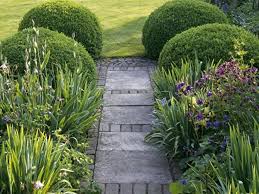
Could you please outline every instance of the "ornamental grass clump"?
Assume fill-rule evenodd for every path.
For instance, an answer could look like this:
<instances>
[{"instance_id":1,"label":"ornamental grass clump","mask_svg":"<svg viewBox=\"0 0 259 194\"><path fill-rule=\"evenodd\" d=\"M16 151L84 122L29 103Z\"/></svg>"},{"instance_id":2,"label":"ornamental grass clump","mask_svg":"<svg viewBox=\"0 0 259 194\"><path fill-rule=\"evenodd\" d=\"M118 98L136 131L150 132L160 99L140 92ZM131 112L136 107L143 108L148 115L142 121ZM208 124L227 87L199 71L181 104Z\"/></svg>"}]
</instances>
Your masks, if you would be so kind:
<instances>
[{"instance_id":1,"label":"ornamental grass clump","mask_svg":"<svg viewBox=\"0 0 259 194\"><path fill-rule=\"evenodd\" d=\"M19 128L19 130L9 126L7 129L7 140L2 145L0 157L0 193L7 194L33 194L69 192L74 193L71 185L65 176L61 176L62 174L71 172L70 170L66 170L66 166L62 158L65 145L64 144L54 143L52 139L47 135L36 130L33 134L27 134L24 130L24 128Z\"/></svg>"},{"instance_id":2,"label":"ornamental grass clump","mask_svg":"<svg viewBox=\"0 0 259 194\"><path fill-rule=\"evenodd\" d=\"M55 143L61 143L66 144L62 152L61 159L67 169L71 170L70 174L66 172L62 173L62 177L65 176L75 190L81 189L80 181L91 182L92 173L87 166L93 162L85 153L88 146L87 139L88 130L98 118L99 114L99 109L101 104L102 90L97 88L95 80L89 80L88 74L82 66L79 56L73 58L74 67L72 71L65 63L62 67L58 66L51 68L47 68L52 53L48 50L42 50L42 47L38 47L32 46L37 44L37 37L32 36L27 38L33 43L31 48L26 49L24 54L25 64L25 69L24 74L20 75L13 74L12 70L6 58L0 55L0 62L3 62L0 66L0 145L4 143L8 135L7 130L10 125L19 130L22 126L27 134L34 134L35 130L39 130L43 133L51 136ZM12 161L7 161L8 165L12 163ZM23 165L20 170L25 170ZM41 183L36 185L41 188Z\"/></svg>"},{"instance_id":3,"label":"ornamental grass clump","mask_svg":"<svg viewBox=\"0 0 259 194\"><path fill-rule=\"evenodd\" d=\"M254 126L250 129L252 132L252 136L240 131L246 131L237 126L230 127L229 140L226 146L226 151L220 155L214 155L202 166L200 165L192 166L190 171L192 171L192 176L187 176L187 172L183 175L186 176L181 181L172 183L171 188L171 193L197 193L201 194L210 193L228 194L245 193L253 194L258 193L259 187L259 144L258 140L259 134L259 123L255 120L251 120Z\"/></svg>"}]
</instances>

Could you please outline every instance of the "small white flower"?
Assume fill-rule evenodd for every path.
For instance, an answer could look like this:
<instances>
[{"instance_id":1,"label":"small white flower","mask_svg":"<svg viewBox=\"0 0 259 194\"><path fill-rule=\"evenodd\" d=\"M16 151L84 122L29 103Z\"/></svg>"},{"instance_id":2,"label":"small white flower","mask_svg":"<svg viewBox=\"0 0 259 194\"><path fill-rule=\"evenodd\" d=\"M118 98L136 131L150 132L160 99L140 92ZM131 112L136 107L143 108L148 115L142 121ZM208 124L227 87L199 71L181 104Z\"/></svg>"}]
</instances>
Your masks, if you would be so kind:
<instances>
[{"instance_id":1,"label":"small white flower","mask_svg":"<svg viewBox=\"0 0 259 194\"><path fill-rule=\"evenodd\" d=\"M243 182L239 180L238 182L239 184L243 184Z\"/></svg>"},{"instance_id":2,"label":"small white flower","mask_svg":"<svg viewBox=\"0 0 259 194\"><path fill-rule=\"evenodd\" d=\"M36 181L33 186L34 188L34 189L38 190L43 188L44 186L44 184L39 181Z\"/></svg>"}]
</instances>

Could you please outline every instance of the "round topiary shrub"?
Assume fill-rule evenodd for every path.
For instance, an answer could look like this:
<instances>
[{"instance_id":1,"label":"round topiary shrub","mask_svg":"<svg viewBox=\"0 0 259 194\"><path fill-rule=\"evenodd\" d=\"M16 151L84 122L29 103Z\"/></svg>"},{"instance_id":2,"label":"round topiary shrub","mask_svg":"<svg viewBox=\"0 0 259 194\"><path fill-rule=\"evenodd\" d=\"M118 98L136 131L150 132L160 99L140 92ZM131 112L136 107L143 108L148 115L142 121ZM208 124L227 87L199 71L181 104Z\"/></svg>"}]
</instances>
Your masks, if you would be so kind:
<instances>
[{"instance_id":1,"label":"round topiary shrub","mask_svg":"<svg viewBox=\"0 0 259 194\"><path fill-rule=\"evenodd\" d=\"M42 28L37 28L39 34L37 38L37 47L41 48L46 44L46 51L50 51L50 56L47 68L52 68L50 67L54 65L58 65L62 66L67 65L69 69L74 69L77 65L79 59L82 64L83 68L87 72L89 76L89 80L96 79L96 66L92 58L82 45L78 43L73 39L68 37L61 33ZM25 70L25 50L32 48L30 41L34 36L35 39L35 32L33 28L29 28L24 30L17 33L11 37L8 38L2 42L2 53L7 59L11 67L11 69L15 71L14 73L24 74ZM31 52L33 53L33 49Z\"/></svg>"},{"instance_id":2,"label":"round topiary shrub","mask_svg":"<svg viewBox=\"0 0 259 194\"><path fill-rule=\"evenodd\" d=\"M157 59L165 43L177 34L182 32L190 28L205 24L212 23L228 23L228 20L225 14L217 7L208 3L196 0L173 0L166 3L162 6L154 11L149 17L146 22L143 29L143 36L142 41L145 48L146 54L149 58Z\"/></svg>"},{"instance_id":3,"label":"round topiary shrub","mask_svg":"<svg viewBox=\"0 0 259 194\"><path fill-rule=\"evenodd\" d=\"M101 28L97 19L95 15L91 11L84 7L80 5L70 1L64 0L60 0L54 1L47 2L41 5L30 10L23 18L19 26L19 31L33 26L38 27L42 27L47 28L51 30L61 32L70 37L74 36L74 39L81 43L86 49L93 58L97 58L100 56L102 48L102 33Z\"/></svg>"},{"instance_id":4,"label":"round topiary shrub","mask_svg":"<svg viewBox=\"0 0 259 194\"><path fill-rule=\"evenodd\" d=\"M181 60L188 58L194 60L196 55L200 61L206 62L214 60L216 63L220 60L229 60L231 57L231 53L235 53L236 49L235 48L236 41L245 45L241 48L247 52L247 53L244 57L245 62L248 62L252 59L254 59L256 64L259 64L259 40L256 36L240 27L232 25L224 24L208 24L201 26L190 29L177 35L167 42L164 47L160 55L159 62L159 67L170 68L173 63L177 65L181 65Z\"/></svg>"}]
</instances>

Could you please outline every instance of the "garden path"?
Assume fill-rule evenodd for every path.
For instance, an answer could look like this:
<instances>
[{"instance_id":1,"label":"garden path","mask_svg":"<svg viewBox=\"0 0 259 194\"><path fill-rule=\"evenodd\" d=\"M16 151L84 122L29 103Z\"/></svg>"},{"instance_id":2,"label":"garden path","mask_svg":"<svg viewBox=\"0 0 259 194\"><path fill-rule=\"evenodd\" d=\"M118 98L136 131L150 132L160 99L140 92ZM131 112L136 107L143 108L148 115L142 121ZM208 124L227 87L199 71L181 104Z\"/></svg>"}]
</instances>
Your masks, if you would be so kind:
<instances>
[{"instance_id":1,"label":"garden path","mask_svg":"<svg viewBox=\"0 0 259 194\"><path fill-rule=\"evenodd\" d=\"M152 146L145 143L144 138L151 129L153 104L154 103L152 86L150 78L150 74L154 69L154 62L150 60L141 58L124 58L120 59L105 59L99 62L99 85L103 86L105 90L104 97L104 104L102 112L102 116L99 124L95 154L94 179L101 185L104 194L169 194L168 185L172 180L169 169L169 165L163 153Z\"/></svg>"}]
</instances>

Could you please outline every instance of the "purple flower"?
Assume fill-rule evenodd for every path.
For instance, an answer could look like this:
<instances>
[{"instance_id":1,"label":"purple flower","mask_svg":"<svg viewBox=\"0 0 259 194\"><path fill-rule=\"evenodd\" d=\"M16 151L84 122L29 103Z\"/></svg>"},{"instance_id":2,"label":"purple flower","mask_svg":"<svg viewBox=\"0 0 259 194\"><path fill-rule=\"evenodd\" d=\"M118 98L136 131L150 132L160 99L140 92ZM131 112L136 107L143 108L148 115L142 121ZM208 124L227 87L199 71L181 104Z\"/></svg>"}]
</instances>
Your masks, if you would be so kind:
<instances>
[{"instance_id":1,"label":"purple flower","mask_svg":"<svg viewBox=\"0 0 259 194\"><path fill-rule=\"evenodd\" d=\"M5 115L2 119L3 123L6 124L11 122L11 118L9 116Z\"/></svg>"},{"instance_id":2,"label":"purple flower","mask_svg":"<svg viewBox=\"0 0 259 194\"><path fill-rule=\"evenodd\" d=\"M177 91L181 90L182 88L185 84L185 82L180 82L182 83L177 84L176 89L177 87Z\"/></svg>"},{"instance_id":3,"label":"purple flower","mask_svg":"<svg viewBox=\"0 0 259 194\"><path fill-rule=\"evenodd\" d=\"M221 147L221 151L225 151L228 143L228 138L226 137L224 137L224 139L220 146Z\"/></svg>"},{"instance_id":4,"label":"purple flower","mask_svg":"<svg viewBox=\"0 0 259 194\"><path fill-rule=\"evenodd\" d=\"M204 117L202 113L198 113L197 118L198 121L201 121Z\"/></svg>"},{"instance_id":5,"label":"purple flower","mask_svg":"<svg viewBox=\"0 0 259 194\"><path fill-rule=\"evenodd\" d=\"M213 123L209 121L207 121L206 124L206 128L210 128L213 127Z\"/></svg>"},{"instance_id":6,"label":"purple flower","mask_svg":"<svg viewBox=\"0 0 259 194\"><path fill-rule=\"evenodd\" d=\"M224 115L223 117L224 121L228 122L229 120L229 116L228 115Z\"/></svg>"},{"instance_id":7,"label":"purple flower","mask_svg":"<svg viewBox=\"0 0 259 194\"><path fill-rule=\"evenodd\" d=\"M202 99L199 99L195 102L199 105L202 105L203 104L203 100Z\"/></svg>"},{"instance_id":8,"label":"purple flower","mask_svg":"<svg viewBox=\"0 0 259 194\"><path fill-rule=\"evenodd\" d=\"M189 92L193 89L192 86L189 85L187 86L185 91L188 92Z\"/></svg>"},{"instance_id":9,"label":"purple flower","mask_svg":"<svg viewBox=\"0 0 259 194\"><path fill-rule=\"evenodd\" d=\"M168 103L167 102L166 98L164 98L160 101L163 107L164 106Z\"/></svg>"},{"instance_id":10,"label":"purple flower","mask_svg":"<svg viewBox=\"0 0 259 194\"><path fill-rule=\"evenodd\" d=\"M188 180L187 179L183 179L179 181L182 185L187 185L188 184Z\"/></svg>"},{"instance_id":11,"label":"purple flower","mask_svg":"<svg viewBox=\"0 0 259 194\"><path fill-rule=\"evenodd\" d=\"M220 127L220 122L218 121L214 121L213 123L213 127L218 128Z\"/></svg>"},{"instance_id":12,"label":"purple flower","mask_svg":"<svg viewBox=\"0 0 259 194\"><path fill-rule=\"evenodd\" d=\"M207 97L211 97L212 96L212 92L210 91L208 91L207 96Z\"/></svg>"}]
</instances>

